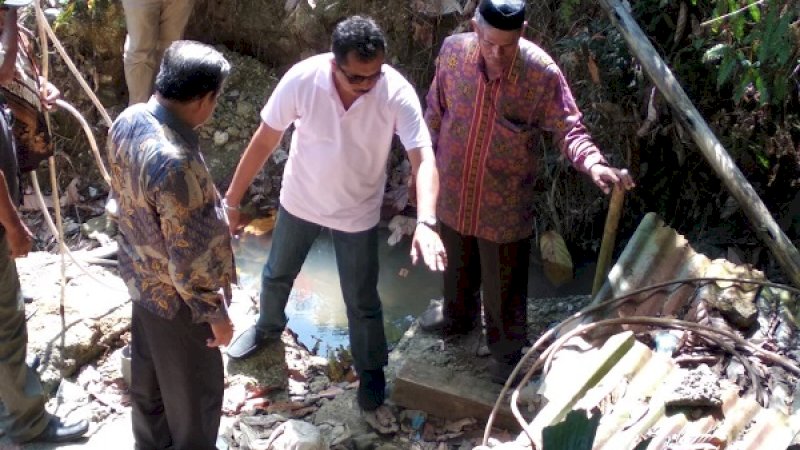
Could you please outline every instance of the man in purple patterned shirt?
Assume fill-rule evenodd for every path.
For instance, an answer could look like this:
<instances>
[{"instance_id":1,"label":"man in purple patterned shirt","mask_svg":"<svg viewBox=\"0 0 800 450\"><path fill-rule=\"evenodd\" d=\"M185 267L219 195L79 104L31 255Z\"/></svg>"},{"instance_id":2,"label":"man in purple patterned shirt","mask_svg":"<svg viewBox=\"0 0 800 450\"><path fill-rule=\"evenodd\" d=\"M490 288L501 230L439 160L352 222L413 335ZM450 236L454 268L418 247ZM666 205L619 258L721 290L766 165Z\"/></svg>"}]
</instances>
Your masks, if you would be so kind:
<instances>
[{"instance_id":1,"label":"man in purple patterned shirt","mask_svg":"<svg viewBox=\"0 0 800 450\"><path fill-rule=\"evenodd\" d=\"M526 308L530 239L533 225L533 182L542 150L539 145L542 132L550 134L555 144L575 168L589 175L606 194L614 183L630 190L635 184L626 171L610 167L581 122L581 116L565 78L551 57L539 47L522 37L525 21L525 2L521 0L482 0L472 21L474 32L450 36L444 41L437 60L436 73L427 97L426 119L432 135L440 178L440 200L437 211L449 263L444 273L444 301L442 307L432 307L421 316L420 323L424 330L457 334L469 332L479 323L482 287L487 341L493 360L490 369L493 381L504 382L520 358L526 338Z\"/></svg>"}]
</instances>

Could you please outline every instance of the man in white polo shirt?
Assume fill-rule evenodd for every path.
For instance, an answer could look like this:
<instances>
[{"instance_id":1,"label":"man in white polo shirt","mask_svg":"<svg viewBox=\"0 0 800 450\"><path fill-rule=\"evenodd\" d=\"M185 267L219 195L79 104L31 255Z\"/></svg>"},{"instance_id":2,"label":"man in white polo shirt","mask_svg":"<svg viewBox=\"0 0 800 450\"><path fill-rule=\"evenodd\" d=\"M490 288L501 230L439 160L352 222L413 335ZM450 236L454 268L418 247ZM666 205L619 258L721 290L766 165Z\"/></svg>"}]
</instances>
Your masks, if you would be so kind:
<instances>
[{"instance_id":1,"label":"man in white polo shirt","mask_svg":"<svg viewBox=\"0 0 800 450\"><path fill-rule=\"evenodd\" d=\"M332 35L332 52L311 57L297 64L288 71L275 89L261 113L262 122L241 158L225 199L232 233L240 228L238 206L245 192L290 125L295 125L280 195L280 206L269 258L263 270L259 320L256 325L236 338L227 351L232 358L246 358L268 341L279 337L287 322L284 310L294 281L315 239L324 227L332 232L341 287L347 310L352 355L361 380L358 395L359 405L366 411L375 411L383 404L385 383L383 368L387 362L387 347L384 331L381 303L378 294L377 228L386 179L386 168L392 137L396 132L407 151L417 189L418 222L411 251L412 262L421 257L431 270L443 270L446 263L444 249L436 231L435 209L438 192L438 177L430 137L415 90L396 70L384 63L386 48L384 34L372 19L355 16L338 23Z\"/></svg>"}]
</instances>

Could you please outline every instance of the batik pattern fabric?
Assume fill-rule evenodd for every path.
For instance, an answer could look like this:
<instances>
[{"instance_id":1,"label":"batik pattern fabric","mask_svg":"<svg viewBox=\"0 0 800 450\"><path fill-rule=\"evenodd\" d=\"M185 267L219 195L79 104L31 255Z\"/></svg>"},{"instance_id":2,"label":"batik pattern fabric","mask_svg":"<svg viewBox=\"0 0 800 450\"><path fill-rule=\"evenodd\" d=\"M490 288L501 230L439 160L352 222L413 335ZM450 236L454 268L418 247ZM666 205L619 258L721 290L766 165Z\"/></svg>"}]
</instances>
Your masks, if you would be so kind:
<instances>
[{"instance_id":1,"label":"batik pattern fabric","mask_svg":"<svg viewBox=\"0 0 800 450\"><path fill-rule=\"evenodd\" d=\"M439 219L459 233L499 243L513 242L531 236L534 219L534 181L548 135L557 149L579 170L588 172L591 166L605 161L581 121L582 117L563 74L549 55L533 43L523 39L508 71L497 80L488 80L476 33L465 33L448 37L444 42L437 59L435 76L427 97L426 119L432 135L440 179L440 190L437 212Z\"/></svg>"},{"instance_id":2,"label":"batik pattern fabric","mask_svg":"<svg viewBox=\"0 0 800 450\"><path fill-rule=\"evenodd\" d=\"M123 112L115 121L109 133L109 159L112 179L111 200L117 204L116 220L119 230L119 261L120 275L126 283L133 301L140 302L148 310L162 317L173 319L184 301L191 308L193 322L212 322L227 319L225 299L235 278L235 270L227 221L220 197L201 154L196 133L152 98L150 103L134 105Z\"/></svg>"}]
</instances>

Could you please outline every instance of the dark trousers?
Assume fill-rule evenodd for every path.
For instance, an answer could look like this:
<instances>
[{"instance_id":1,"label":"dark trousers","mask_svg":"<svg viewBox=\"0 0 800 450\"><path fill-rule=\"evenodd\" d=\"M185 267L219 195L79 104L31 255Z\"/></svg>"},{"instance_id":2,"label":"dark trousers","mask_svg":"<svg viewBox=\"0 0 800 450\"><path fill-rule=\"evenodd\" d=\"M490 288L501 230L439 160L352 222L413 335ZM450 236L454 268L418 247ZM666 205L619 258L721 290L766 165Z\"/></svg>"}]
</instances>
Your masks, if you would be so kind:
<instances>
[{"instance_id":1,"label":"dark trousers","mask_svg":"<svg viewBox=\"0 0 800 450\"><path fill-rule=\"evenodd\" d=\"M388 351L384 329L382 307L377 288L379 268L378 261L378 237L377 226L365 231L353 233L331 230L342 293L346 305L351 349L356 369L360 371L381 369L388 362ZM260 299L260 314L256 327L267 336L280 335L287 323L285 309L293 284L313 243L324 227L291 215L282 206L278 213L269 258L263 269Z\"/></svg>"},{"instance_id":2,"label":"dark trousers","mask_svg":"<svg viewBox=\"0 0 800 450\"><path fill-rule=\"evenodd\" d=\"M192 323L190 310L186 305L182 306L175 318L171 320L160 317L134 302L132 316L131 383L132 419L136 450L172 449L177 450L215 450L220 420L224 385L222 357L219 349L207 347L206 340L212 336L209 325Z\"/></svg>"},{"instance_id":3,"label":"dark trousers","mask_svg":"<svg viewBox=\"0 0 800 450\"><path fill-rule=\"evenodd\" d=\"M0 232L0 430L4 431L14 440L23 441L31 439L40 434L48 424L50 416L45 410L45 399L38 374L26 364L27 333L25 311L15 262L9 255L9 248L5 237Z\"/></svg>"},{"instance_id":4,"label":"dark trousers","mask_svg":"<svg viewBox=\"0 0 800 450\"><path fill-rule=\"evenodd\" d=\"M514 363L518 360L526 340L527 318L526 306L530 244L528 239L510 243L500 244L470 236L462 235L446 225L441 223L441 237L448 256L448 265L444 273L444 317L453 323L456 328L461 324L477 323L480 316L481 286L483 291L483 304L486 326L487 343L492 356L500 362Z\"/></svg>"}]
</instances>

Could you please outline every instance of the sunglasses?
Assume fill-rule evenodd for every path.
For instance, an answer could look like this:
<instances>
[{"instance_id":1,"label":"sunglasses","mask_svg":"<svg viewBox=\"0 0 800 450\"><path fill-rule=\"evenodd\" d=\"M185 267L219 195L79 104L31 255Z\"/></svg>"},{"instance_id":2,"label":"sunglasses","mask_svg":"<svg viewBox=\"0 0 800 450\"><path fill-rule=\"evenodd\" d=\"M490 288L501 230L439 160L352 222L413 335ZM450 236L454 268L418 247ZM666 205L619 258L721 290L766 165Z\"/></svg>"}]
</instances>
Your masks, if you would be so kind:
<instances>
[{"instance_id":1,"label":"sunglasses","mask_svg":"<svg viewBox=\"0 0 800 450\"><path fill-rule=\"evenodd\" d=\"M370 75L361 75L351 74L346 71L341 67L337 65L338 70L342 73L348 82L352 85L357 85L362 84L366 82L372 82L376 81L382 77L384 73L382 70Z\"/></svg>"}]
</instances>

